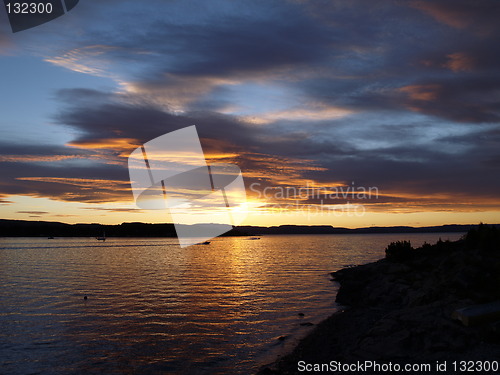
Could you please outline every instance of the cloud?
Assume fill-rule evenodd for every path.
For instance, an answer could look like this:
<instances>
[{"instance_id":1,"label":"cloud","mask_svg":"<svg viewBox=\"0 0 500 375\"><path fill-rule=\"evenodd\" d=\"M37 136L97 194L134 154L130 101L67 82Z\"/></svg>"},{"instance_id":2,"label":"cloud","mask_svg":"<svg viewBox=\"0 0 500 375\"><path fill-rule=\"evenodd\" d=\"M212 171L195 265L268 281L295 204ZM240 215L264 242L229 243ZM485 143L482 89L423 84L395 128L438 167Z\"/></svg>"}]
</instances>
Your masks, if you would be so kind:
<instances>
[{"instance_id":1,"label":"cloud","mask_svg":"<svg viewBox=\"0 0 500 375\"><path fill-rule=\"evenodd\" d=\"M248 116L244 116L243 119L248 122L258 124L269 124L281 120L305 121L331 120L346 116L353 113L353 111L341 108L331 107L324 105L313 105L309 107L292 109L288 110L264 113Z\"/></svg>"},{"instance_id":2,"label":"cloud","mask_svg":"<svg viewBox=\"0 0 500 375\"><path fill-rule=\"evenodd\" d=\"M71 178L61 177L18 177L15 179L19 181L30 191L27 195L39 197L48 197L54 200L91 203L131 201L130 188L130 184L128 180L119 180L115 181L107 179Z\"/></svg>"},{"instance_id":3,"label":"cloud","mask_svg":"<svg viewBox=\"0 0 500 375\"><path fill-rule=\"evenodd\" d=\"M135 148L140 146L137 140L129 138L107 138L101 139L97 142L90 140L73 141L68 143L68 146L85 149L98 150L102 150L129 151L132 147Z\"/></svg>"},{"instance_id":4,"label":"cloud","mask_svg":"<svg viewBox=\"0 0 500 375\"><path fill-rule=\"evenodd\" d=\"M53 162L72 159L82 159L87 157L80 155L47 155L43 156L35 155L0 155L0 162L34 162L38 163L45 162Z\"/></svg>"},{"instance_id":5,"label":"cloud","mask_svg":"<svg viewBox=\"0 0 500 375\"><path fill-rule=\"evenodd\" d=\"M500 90L497 3L456 1L370 2L356 0L341 2L285 1L225 2L158 2L153 0L146 5L130 1L81 5L81 23L86 25L86 33L75 33L71 27L61 46L44 49L46 62L74 71L116 80L117 90L69 88L59 91L54 99L63 107L53 117L54 123L73 130L74 138L63 147L47 148L36 145L7 145L2 151L0 193L49 197L53 199L98 203L131 201L126 162L129 153L145 142L169 132L196 124L208 160L235 162L242 168L248 186L257 181L262 186L302 186L310 182L329 187L354 181L359 185L380 187L381 197L371 208L432 208L498 206L499 114L497 99ZM110 6L116 7L115 17L103 23L105 11ZM154 5L166 12L152 12ZM198 12L187 12L194 6Z\"/></svg>"},{"instance_id":6,"label":"cloud","mask_svg":"<svg viewBox=\"0 0 500 375\"><path fill-rule=\"evenodd\" d=\"M500 112L493 99L499 91L500 87L500 76L477 75L457 80L434 80L432 82L422 82L418 85L404 87L400 89L408 95L409 102L402 97L401 104L405 105L411 109L460 122L477 123L481 123L488 122L492 123L500 121Z\"/></svg>"},{"instance_id":7,"label":"cloud","mask_svg":"<svg viewBox=\"0 0 500 375\"><path fill-rule=\"evenodd\" d=\"M137 208L116 208L96 207L85 207L82 209L91 210L95 210L109 212L128 213L141 213L145 211Z\"/></svg>"},{"instance_id":8,"label":"cloud","mask_svg":"<svg viewBox=\"0 0 500 375\"><path fill-rule=\"evenodd\" d=\"M2 197L0 197L0 205L6 205L13 204L14 202L9 200Z\"/></svg>"},{"instance_id":9,"label":"cloud","mask_svg":"<svg viewBox=\"0 0 500 375\"><path fill-rule=\"evenodd\" d=\"M456 197L477 206L482 200L494 206L500 179L491 175L497 167L490 161L498 157L499 141L495 123L474 128L466 124L441 121L439 129L434 118L423 115L409 115L404 112L388 111L376 121L367 114L353 114L338 118L326 119L319 118L291 120L276 119L268 125L258 127L235 116L206 112L172 114L157 108L102 103L92 106L91 113L86 106L79 108L77 104L58 118L61 123L78 126L81 136L76 142L85 148L86 139L91 139L93 147L100 144L120 152L121 157L128 156L120 142L109 142L109 135L120 129L120 139L132 139L143 142L182 127L196 124L207 156L213 161L225 160L237 163L243 171L248 186L257 181L262 189L268 186L304 186L310 182L327 186L354 181L362 186L377 186L384 198L374 204L394 203L399 208L406 202L413 202L411 206L433 207L439 204L445 205ZM439 91L439 86L408 86L400 91L403 96L408 95L411 101L426 103L434 99L429 92ZM486 148L482 139L486 134L491 143ZM86 104L91 99L87 98L82 101ZM457 162L465 154L467 158Z\"/></svg>"},{"instance_id":10,"label":"cloud","mask_svg":"<svg viewBox=\"0 0 500 375\"><path fill-rule=\"evenodd\" d=\"M184 110L204 96L217 89L222 85L230 85L237 84L238 80L231 78L224 79L215 77L208 77L204 76L190 77L175 76L171 74L163 74L159 79L148 81L122 82L122 87L125 99L132 100L139 100L143 102L152 103L167 110L178 111Z\"/></svg>"},{"instance_id":11,"label":"cloud","mask_svg":"<svg viewBox=\"0 0 500 375\"><path fill-rule=\"evenodd\" d=\"M8 18L6 12L0 12L0 55L5 55L10 53L13 46L11 39L12 33L9 24Z\"/></svg>"},{"instance_id":12,"label":"cloud","mask_svg":"<svg viewBox=\"0 0 500 375\"><path fill-rule=\"evenodd\" d=\"M102 45L90 45L65 52L63 55L44 59L48 62L76 72L98 76L108 76L112 63L111 61L107 61L105 57L108 52L112 52L118 49L117 47Z\"/></svg>"},{"instance_id":13,"label":"cloud","mask_svg":"<svg viewBox=\"0 0 500 375\"><path fill-rule=\"evenodd\" d=\"M149 16L141 25L141 33L127 24L138 9L127 1L115 10L120 13L109 30L94 22L87 33L77 38L73 46L58 56L47 57L47 61L78 71L114 77L121 87L121 98L133 105L149 103L168 111L215 111L227 113L237 112L242 103L236 103L231 96L237 88L252 82L265 82L270 88L283 86L290 95L287 108L268 110L263 114L247 113L245 118L260 123L281 119L287 113L294 117L307 116L314 119L325 114L321 108L336 108L340 113L384 109L410 109L447 118L451 106L460 106L471 99L459 97L454 91L461 83L463 76L446 76L445 69L458 74L476 73L465 78L475 85L475 102L451 117L456 120L462 115L466 121L495 121L490 109L483 109L483 103L491 94L486 85L482 91L485 78L499 75L494 63L500 57L495 36L499 33L494 11L499 7L490 1L416 1L398 4L388 1L367 4L363 1L354 0L349 2L322 3L308 2L255 2L237 9L228 2L217 2L218 11L195 2L167 5L171 12L182 14L195 4L205 12L182 18ZM435 101L424 106L411 104L399 97L398 90L410 86L427 86L440 85L444 88ZM464 32L463 28L476 24L489 25L490 33L479 35ZM98 18L104 9L87 5L84 11ZM436 19L455 26L451 31L432 20ZM486 72L476 69L495 69Z\"/></svg>"},{"instance_id":14,"label":"cloud","mask_svg":"<svg viewBox=\"0 0 500 375\"><path fill-rule=\"evenodd\" d=\"M438 85L409 85L399 89L402 93L407 94L410 99L416 101L433 101L437 99L437 92L441 87Z\"/></svg>"},{"instance_id":15,"label":"cloud","mask_svg":"<svg viewBox=\"0 0 500 375\"><path fill-rule=\"evenodd\" d=\"M411 6L424 12L432 17L437 21L457 29L470 29L481 35L487 35L494 31L498 30L497 14L500 9L499 3L486 0L469 1L465 0L427 0L423 1L412 1Z\"/></svg>"},{"instance_id":16,"label":"cloud","mask_svg":"<svg viewBox=\"0 0 500 375\"><path fill-rule=\"evenodd\" d=\"M4 197L11 195L24 195L36 197L45 197L60 201L101 202L106 200L127 201L131 200L130 196L127 171L124 167L98 159L94 153L88 153L84 150L77 150L61 146L51 146L4 143L0 146L5 153L0 164L0 172L2 176L0 183L0 193Z\"/></svg>"},{"instance_id":17,"label":"cloud","mask_svg":"<svg viewBox=\"0 0 500 375\"><path fill-rule=\"evenodd\" d=\"M474 66L474 58L464 53L458 52L447 55L448 61L444 66L452 70L453 72L468 71L472 70Z\"/></svg>"}]
</instances>

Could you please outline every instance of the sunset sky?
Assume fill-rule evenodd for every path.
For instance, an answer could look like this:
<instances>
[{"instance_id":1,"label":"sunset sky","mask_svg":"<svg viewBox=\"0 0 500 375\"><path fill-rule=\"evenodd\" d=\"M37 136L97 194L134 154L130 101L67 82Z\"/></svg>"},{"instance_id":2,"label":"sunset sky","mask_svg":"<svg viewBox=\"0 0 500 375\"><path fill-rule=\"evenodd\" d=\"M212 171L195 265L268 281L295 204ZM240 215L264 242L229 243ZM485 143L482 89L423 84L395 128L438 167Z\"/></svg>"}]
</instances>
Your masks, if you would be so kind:
<instances>
[{"instance_id":1,"label":"sunset sky","mask_svg":"<svg viewBox=\"0 0 500 375\"><path fill-rule=\"evenodd\" d=\"M170 222L168 211L137 209L131 190L126 158L145 142L172 131L196 124L207 161L238 164L245 180L249 210L245 225L320 224L348 227L399 225L425 226L457 223L500 222L500 2L491 0L408 1L360 0L332 1L282 0L172 1L82 0L71 12L45 25L12 34L4 8L0 9L0 208L3 219L43 220L73 223ZM377 196L364 197L348 192L347 188L376 188ZM348 204L363 206L363 215L352 211ZM336 188L348 194L333 197ZM279 193L299 191L303 193L295 196Z\"/></svg>"}]
</instances>

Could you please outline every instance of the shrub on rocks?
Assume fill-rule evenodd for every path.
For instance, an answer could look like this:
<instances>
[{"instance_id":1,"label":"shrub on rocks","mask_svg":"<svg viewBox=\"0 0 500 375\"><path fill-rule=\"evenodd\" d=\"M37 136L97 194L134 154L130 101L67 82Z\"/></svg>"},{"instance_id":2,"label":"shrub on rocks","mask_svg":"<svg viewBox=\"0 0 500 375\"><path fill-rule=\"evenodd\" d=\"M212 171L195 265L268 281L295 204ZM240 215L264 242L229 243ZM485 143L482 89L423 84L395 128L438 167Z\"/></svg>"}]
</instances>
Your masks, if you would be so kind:
<instances>
[{"instance_id":1,"label":"shrub on rocks","mask_svg":"<svg viewBox=\"0 0 500 375\"><path fill-rule=\"evenodd\" d=\"M389 244L385 250L386 255L386 259L397 260L395 261L407 259L411 257L414 249L411 245L410 241L397 241Z\"/></svg>"}]
</instances>

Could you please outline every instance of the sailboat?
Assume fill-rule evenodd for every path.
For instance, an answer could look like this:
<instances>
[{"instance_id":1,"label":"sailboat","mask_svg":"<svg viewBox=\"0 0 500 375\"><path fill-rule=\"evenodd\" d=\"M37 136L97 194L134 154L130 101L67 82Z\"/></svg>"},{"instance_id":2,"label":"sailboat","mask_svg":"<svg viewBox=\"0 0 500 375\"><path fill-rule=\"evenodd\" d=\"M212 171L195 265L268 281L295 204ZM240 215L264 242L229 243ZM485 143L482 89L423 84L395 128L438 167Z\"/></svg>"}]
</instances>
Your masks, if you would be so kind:
<instances>
[{"instance_id":1,"label":"sailboat","mask_svg":"<svg viewBox=\"0 0 500 375\"><path fill-rule=\"evenodd\" d=\"M106 240L105 231L103 231L103 235L98 237L96 237L96 240L100 241L104 241Z\"/></svg>"}]
</instances>

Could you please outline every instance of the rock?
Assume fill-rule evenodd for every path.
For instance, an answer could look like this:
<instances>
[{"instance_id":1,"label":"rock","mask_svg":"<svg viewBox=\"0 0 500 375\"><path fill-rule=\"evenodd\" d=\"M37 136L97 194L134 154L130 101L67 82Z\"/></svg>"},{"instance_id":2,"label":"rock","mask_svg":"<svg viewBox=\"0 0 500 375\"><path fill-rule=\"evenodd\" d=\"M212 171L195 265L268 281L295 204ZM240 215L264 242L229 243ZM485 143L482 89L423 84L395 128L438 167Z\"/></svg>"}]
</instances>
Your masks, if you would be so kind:
<instances>
[{"instance_id":1,"label":"rock","mask_svg":"<svg viewBox=\"0 0 500 375\"><path fill-rule=\"evenodd\" d=\"M500 300L489 304L477 305L471 306L456 310L452 313L452 318L458 320L466 326L473 326L485 323L490 323L496 321L500 318Z\"/></svg>"},{"instance_id":2,"label":"rock","mask_svg":"<svg viewBox=\"0 0 500 375\"><path fill-rule=\"evenodd\" d=\"M275 371L268 367L264 367L266 368L260 370L259 373L259 375L271 375L278 374Z\"/></svg>"},{"instance_id":3,"label":"rock","mask_svg":"<svg viewBox=\"0 0 500 375\"><path fill-rule=\"evenodd\" d=\"M469 234L465 239L454 242L439 241L436 245L428 245L416 250L411 259L394 262L385 259L367 265L343 269L331 274L340 284L336 302L349 308L344 312L336 314L318 325L299 345L294 352L280 359L276 372L280 374L297 373L297 363L300 359L310 363L326 363L332 360L344 362L354 362L358 360L394 361L402 363L433 362L437 360L491 360L500 356L500 230L481 227L475 231L477 239ZM467 321L467 327L451 319L452 312L466 306L470 308L498 300L498 309L494 306L494 311L485 310L476 315L473 310L461 311L461 322ZM495 249L481 250L480 243L487 235L496 236Z\"/></svg>"}]
</instances>

